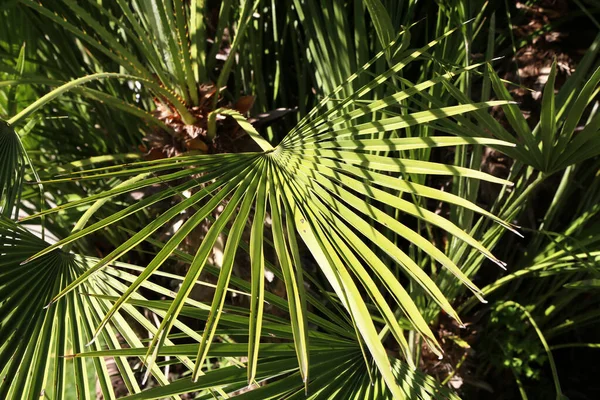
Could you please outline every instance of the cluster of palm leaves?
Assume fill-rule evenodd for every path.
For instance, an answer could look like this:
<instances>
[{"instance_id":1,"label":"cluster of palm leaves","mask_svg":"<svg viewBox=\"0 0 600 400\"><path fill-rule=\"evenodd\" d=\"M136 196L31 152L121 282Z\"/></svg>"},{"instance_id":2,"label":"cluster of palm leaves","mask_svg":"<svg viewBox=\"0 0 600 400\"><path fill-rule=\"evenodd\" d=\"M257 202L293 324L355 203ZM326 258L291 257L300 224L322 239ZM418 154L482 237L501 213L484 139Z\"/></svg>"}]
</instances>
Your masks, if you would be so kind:
<instances>
[{"instance_id":1,"label":"cluster of palm leaves","mask_svg":"<svg viewBox=\"0 0 600 400\"><path fill-rule=\"evenodd\" d=\"M543 110L539 125L531 129L491 64L498 35L486 15L487 2L475 15L462 1L442 9L433 29L415 19L423 11L417 2L288 0L283 2L252 0L211 2L202 0L56 1L17 0L0 6L5 25L0 38L0 281L0 398L89 398L95 393L104 398L301 398L457 398L448 384L422 372L423 354L446 355L433 325L442 313L462 325L462 318L487 298L506 292L497 308L516 307L531 322L551 362L557 393L562 393L548 340L577 326L565 322L564 310L595 287L598 240L591 222L598 212L597 158L600 116L590 107L600 82L596 41L576 72L555 96L556 67L552 69L543 96ZM516 225L536 190L560 174L562 181L521 261L516 253L503 254L511 272L481 289L473 282L480 268L507 267L491 250L504 240L520 240ZM500 150L515 160L508 179L478 171L483 145ZM549 278L534 281L542 295L517 298L513 284L538 276ZM490 208L477 203L479 182L497 186L499 195ZM585 181L591 187L574 212L563 207ZM485 62L472 63L470 46L481 42L488 48ZM594 322L593 301L572 312L585 323ZM510 130L489 115L489 107L503 107ZM482 85L481 95L474 96L475 82Z\"/></svg>"}]
</instances>

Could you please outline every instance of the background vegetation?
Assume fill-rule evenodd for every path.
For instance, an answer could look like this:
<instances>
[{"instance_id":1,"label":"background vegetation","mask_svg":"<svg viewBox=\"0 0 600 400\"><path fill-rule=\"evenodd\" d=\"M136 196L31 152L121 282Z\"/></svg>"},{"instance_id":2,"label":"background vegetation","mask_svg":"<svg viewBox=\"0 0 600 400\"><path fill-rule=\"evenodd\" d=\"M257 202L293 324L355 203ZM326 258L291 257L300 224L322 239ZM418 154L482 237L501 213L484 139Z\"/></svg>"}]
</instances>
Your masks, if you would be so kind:
<instances>
[{"instance_id":1,"label":"background vegetation","mask_svg":"<svg viewBox=\"0 0 600 400\"><path fill-rule=\"evenodd\" d=\"M598 3L592 0L485 1L289 0L97 0L65 1L6 0L0 9L0 398L249 398L379 399L392 398L599 398L600 386L593 373L598 346L600 227L600 118L598 100L600 77Z\"/></svg>"}]
</instances>

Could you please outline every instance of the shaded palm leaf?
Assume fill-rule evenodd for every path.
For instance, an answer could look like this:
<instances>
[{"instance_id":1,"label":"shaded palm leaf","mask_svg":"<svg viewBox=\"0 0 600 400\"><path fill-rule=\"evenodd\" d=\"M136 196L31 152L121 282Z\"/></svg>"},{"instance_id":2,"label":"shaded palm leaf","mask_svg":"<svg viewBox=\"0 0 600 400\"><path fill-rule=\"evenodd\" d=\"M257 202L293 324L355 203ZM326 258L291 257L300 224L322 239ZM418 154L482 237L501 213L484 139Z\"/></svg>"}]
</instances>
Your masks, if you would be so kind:
<instances>
[{"instance_id":1,"label":"shaded palm leaf","mask_svg":"<svg viewBox=\"0 0 600 400\"><path fill-rule=\"evenodd\" d=\"M15 131L7 124L0 120L0 214L9 217L17 214L21 191L23 182L25 161L23 155L22 147Z\"/></svg>"},{"instance_id":2,"label":"shaded palm leaf","mask_svg":"<svg viewBox=\"0 0 600 400\"><path fill-rule=\"evenodd\" d=\"M46 304L66 285L89 268L90 264L85 258L55 250L27 264L22 263L28 257L49 245L21 227L2 217L0 221L0 237L2 244L0 251L0 289L3 299L0 305L0 336L2 343L0 350L1 369L0 394L2 398L38 397L41 392L53 398L88 397L92 390L89 384L90 377L97 377L104 398L114 398L115 394L107 368L106 360L102 358L95 359L93 365L95 373L89 376L89 365L73 356L83 351L90 340L94 323L102 319L110 303L96 297L88 297L84 293L98 293L108 295L121 295L117 288L121 283L110 274L100 273L58 301L55 307L45 308ZM92 347L98 350L102 348L117 349L142 345L135 330L123 317L122 313L116 313L112 323L102 334L99 342ZM116 357L115 361L129 393L135 393L141 391L134 373L126 358ZM150 322L132 307L128 306L124 310L146 328L153 327ZM160 368L153 366L150 373L157 382L163 385L169 383ZM189 368L193 368L193 363L187 363ZM30 371L40 371L32 375Z\"/></svg>"}]
</instances>

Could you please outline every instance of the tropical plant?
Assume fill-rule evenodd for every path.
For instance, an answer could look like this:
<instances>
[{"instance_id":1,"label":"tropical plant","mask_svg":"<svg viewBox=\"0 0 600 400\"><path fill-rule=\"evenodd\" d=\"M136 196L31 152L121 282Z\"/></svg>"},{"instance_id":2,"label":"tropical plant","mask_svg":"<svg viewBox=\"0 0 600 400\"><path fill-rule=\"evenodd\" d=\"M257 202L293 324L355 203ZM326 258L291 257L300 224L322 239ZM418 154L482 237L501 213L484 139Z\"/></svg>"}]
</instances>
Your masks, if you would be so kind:
<instances>
[{"instance_id":1,"label":"tropical plant","mask_svg":"<svg viewBox=\"0 0 600 400\"><path fill-rule=\"evenodd\" d=\"M0 9L19 28L2 32L0 113L6 121L0 127L0 343L0 398L36 397L41 393L50 398L89 397L95 382L103 398L177 398L185 393L200 398L456 398L454 391L417 369L426 352L442 357L446 350L432 328L443 313L463 325L456 307L464 313L510 281L540 271L566 278L552 284L552 294L596 284L573 261L596 256L584 249L596 244L582 222L583 215L595 215L593 191L559 241L530 240L530 257L517 270L480 290L473 282L485 258L504 268L505 264L491 253L521 214L530 195L551 173L565 171L557 205L568 195L567 181L583 163L595 162L597 123L594 113L580 134L573 134L595 93L600 74L595 72L576 98L570 95L594 63L595 53L586 57L587 65L554 99L555 67L549 77L540 126L530 131L491 65L495 35L491 29L485 63L473 63L468 51L481 37L487 3L474 16L463 1L444 9L432 30L414 22L421 9L415 1L401 7L377 0L312 2L166 0L95 2L17 0ZM477 170L483 145L497 148L517 160L508 180ZM490 211L477 204L478 181L499 185L499 194ZM536 323L535 309L521 306L531 301L513 298L522 303L501 303L493 317L502 320L509 306ZM511 134L486 112L491 107L503 107L516 135ZM475 80L482 75L482 101L471 101ZM550 206L540 230L548 230L559 205ZM539 338L556 374L550 348L536 324ZM561 318L538 326L561 330ZM434 178L453 183L451 192L435 184ZM448 215L431 208L432 203L450 206ZM439 160L447 149L454 149L454 161ZM581 319L588 322L596 316L583 306ZM500 100L489 101L492 87ZM569 248L572 239L585 244Z\"/></svg>"}]
</instances>

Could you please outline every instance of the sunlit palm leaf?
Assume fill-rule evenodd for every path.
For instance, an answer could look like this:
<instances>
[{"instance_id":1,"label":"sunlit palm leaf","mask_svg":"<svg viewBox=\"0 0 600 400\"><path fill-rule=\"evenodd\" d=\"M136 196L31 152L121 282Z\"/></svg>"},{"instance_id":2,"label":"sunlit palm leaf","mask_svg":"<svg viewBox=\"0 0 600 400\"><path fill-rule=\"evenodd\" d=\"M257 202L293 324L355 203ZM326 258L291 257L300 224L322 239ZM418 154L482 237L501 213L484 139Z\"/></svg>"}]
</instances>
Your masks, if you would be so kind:
<instances>
[{"instance_id":1,"label":"sunlit palm leaf","mask_svg":"<svg viewBox=\"0 0 600 400\"><path fill-rule=\"evenodd\" d=\"M430 325L440 309L457 320L486 295L496 295L508 282L530 276L556 276L557 287L567 292L595 288L596 230L592 229L576 240L592 251L567 243L577 224L549 244L537 236L527 245L531 263L480 290L471 280L486 258L504 267L490 251L510 224L477 205L478 180L509 186L509 181L477 171L483 145L500 149L518 161L510 178L523 185L499 193L508 206L490 208L512 222L527 198L523 195L556 171L568 168L540 228L549 228L578 163L600 154L598 103L590 107L598 92L600 68L584 83L598 50L598 37L562 90L555 96L556 62L552 67L542 99L541 123L531 130L502 81L486 63L470 65L474 32L468 25L448 30L471 16L464 7L443 7L433 34L442 36L411 50L409 29L431 32L411 24L417 2L291 0L283 2L253 0L210 2L204 0L60 1L14 0L0 8L8 23L0 31L2 89L10 94L0 98L0 112L11 125L0 125L0 214L29 221L44 217L40 225L55 224L59 238L52 246L7 219L0 222L0 398L37 397L43 389L48 397L88 397L91 362L104 398L116 397L105 357L113 357L130 398L175 398L184 393L207 399L235 394L242 398L453 398L451 393L414 369L423 342L438 357L443 352ZM200 131L203 144L216 151L223 119L235 120L259 152L226 154L187 154L149 162L130 152L148 132L176 136L176 129ZM242 114L229 108L241 93L256 94L255 112L298 105L300 122L285 136L269 127L264 138ZM563 322L548 324L546 335L558 335L599 317L594 309ZM98 259L77 255L98 250L88 245L98 237L107 238L112 249ZM482 102L471 103L472 78L485 65ZM80 140L64 140L78 155L68 154L52 134L63 133L69 125ZM491 106L503 107L514 134L501 126L486 110ZM456 147L454 166L434 162L441 147ZM267 272L286 288L280 297L264 288ZM192 289L210 287L216 294L206 303L193 300ZM150 256L142 267L117 261L133 252ZM187 276L164 272L171 260L187 263ZM545 309L544 323L556 319L566 302ZM486 59L491 61L496 37L492 17ZM177 380L170 383L160 368L178 365ZM228 295L249 298L247 308L230 305ZM156 116L162 106L171 110L177 125ZM298 83L297 92L282 89L290 74ZM452 183L451 192L431 187L437 179ZM467 290L474 296L455 311L456 301ZM128 364L133 360L142 361L147 377L139 380L141 370ZM237 266L249 269L249 281L236 277ZM210 259L224 244L222 261L213 266ZM216 277L216 284L198 281L205 271ZM484 13L477 10L474 30L482 29ZM196 240L192 255L181 251L182 244ZM109 152L111 138L123 142L116 152ZM449 219L442 204L433 212L431 201L450 205ZM27 146L27 138L45 138L39 146ZM157 278L167 279L178 288L159 286ZM501 101L487 101L492 86ZM407 77L432 78L414 85ZM32 35L22 26L43 26ZM306 115L306 107L317 98L318 105ZM39 122L40 128L29 137L29 129ZM578 279L563 286L570 273ZM214 81L215 93L203 92ZM423 68L408 65L425 59ZM266 311L272 307L289 319ZM294 56L293 68L282 67ZM438 236L449 246L436 246ZM36 166L46 167L39 179ZM13 132L29 119L25 130ZM69 116L63 124L50 121ZM77 390L67 387L71 376ZM271 28L276 43L268 43ZM410 27L396 34L400 24ZM592 207L583 216L596 215Z\"/></svg>"},{"instance_id":2,"label":"sunlit palm leaf","mask_svg":"<svg viewBox=\"0 0 600 400\"><path fill-rule=\"evenodd\" d=\"M295 354L297 349L293 343L294 334L286 322L266 315L265 334L286 341L285 343L263 343L258 347L262 358L256 370L256 379L268 380L268 384L238 396L251 399L280 398L286 395L302 398L321 398L328 393L337 393L344 398L370 399L393 398L376 370L368 373L357 342L340 337L334 332L330 332L326 325L320 325L319 332L312 330L308 331L312 339L308 349L311 356L310 377L306 377L306 389ZM191 392L219 386L230 392L247 387L247 382L244 370L233 366L206 373L195 382L185 379L177 380L166 386L147 390L130 398L150 399ZM448 390L442 388L430 378L412 370L398 360L392 360L392 369L396 380L403 383L402 393L407 397L434 398L455 398ZM222 325L221 334L248 336L249 316L238 314L226 305L222 314ZM214 343L207 352L207 357L244 357L250 343ZM76 357L140 357L146 354L147 347L134 347L129 349L90 351L77 354ZM158 357L195 357L201 344L164 345L158 353ZM187 299L180 315L205 321L212 316L207 308L199 308L199 303ZM149 309L159 314L169 309L173 302L163 301L127 300L128 304ZM110 273L127 280L136 278L120 270L114 270ZM116 301L118 297L98 296L109 301ZM125 268L135 267L127 264L119 264ZM147 287L152 290L158 289L155 285ZM169 335L174 338L182 335Z\"/></svg>"},{"instance_id":3,"label":"sunlit palm leaf","mask_svg":"<svg viewBox=\"0 0 600 400\"><path fill-rule=\"evenodd\" d=\"M378 336L375 324L352 277L357 276L386 322L407 360L411 363L408 346L392 309L384 299L386 293L393 297L407 318L436 353L440 350L430 329L398 281L365 243L370 242L388 255L448 313L458 319L458 315L429 276L395 244L377 230L378 223L413 243L447 268L474 292L479 291L451 260L419 234L394 219L353 192L393 206L399 210L443 229L464 241L500 265L498 260L474 239L447 220L386 190L390 188L463 205L489 216L487 212L436 190L413 184L406 180L410 174L435 174L468 177L504 184L508 182L477 171L393 156L396 150L453 145L482 144L510 145L499 140L458 138L406 138L372 139L372 134L392 134L402 128L442 120L451 125L449 117L503 103L493 102L446 107L361 123L353 120L375 109L394 106L401 99L445 80L441 79L413 87L364 110L359 100L439 41L433 41L426 47L411 54L333 108L320 114L313 112L274 150L238 113L221 110L213 112L232 116L263 149L263 153L204 156L185 156L173 159L129 164L121 167L85 171L47 182L82 180L139 175L110 191L60 206L41 215L111 197L157 183L163 184L182 178L196 178L148 198L67 237L30 258L35 260L94 231L113 224L169 196L189 190L196 191L157 218L68 285L52 301L57 301L79 287L104 268L148 238L167 222L191 207L197 210L173 236L106 314L94 333L95 339L136 291L161 266L193 229L226 200L225 207L209 229L190 265L190 269L147 350L146 363L153 366L210 254L219 235L228 235L222 268L206 329L200 340L193 378L198 379L202 362L207 355L220 317L235 255L251 209L255 210L254 232L265 214L255 212L264 208L273 219L273 241L289 297L292 329L301 376L307 382L309 368L305 302L301 285L302 267L292 233L295 229L310 249L341 303L346 308L388 387L395 396L400 396L401 390L391 372L388 358ZM251 237L254 297L250 327L254 338L248 354L260 354L260 327L261 311L255 304L263 296L259 273L265 264L264 256ZM252 355L247 378L254 378L257 357ZM362 258L375 273L375 281L362 265ZM371 154L370 150L386 151L388 156ZM45 103L40 100L31 110Z\"/></svg>"},{"instance_id":4,"label":"sunlit palm leaf","mask_svg":"<svg viewBox=\"0 0 600 400\"><path fill-rule=\"evenodd\" d=\"M81 206L91 205L69 236L28 256L26 265L38 262L96 231L122 223L127 218L175 195L183 198L95 263L60 283L60 293L52 292L52 310L107 272L111 265L183 213L192 213L141 272L125 286L120 286L115 301L93 320L96 329L90 329L92 342L103 339L120 313L174 253L195 228L218 212L190 263L189 270L169 307L161 312L162 324L153 330L145 358L149 374L156 371L156 359L168 342L173 327L181 327L178 316L185 311L189 296L220 236L227 236L223 263L203 334L193 336L199 343L192 375L193 380L200 379L202 365L209 353L220 322L226 321L223 311L238 247L250 252L252 276L248 350L248 382L260 375L261 330L266 329L261 301L266 297L262 275L266 266L277 271L285 283L292 336L301 378L309 385L310 336L306 303L312 299L304 291L304 269L296 234L302 238L334 291L332 300L346 309L349 319L348 335L360 334L359 347L369 364L371 356L391 395L399 398L402 393L379 335L376 311L397 342L409 366L415 363L396 314L399 310L433 350L441 355L441 348L413 300L379 254L385 254L451 316L460 319L445 296L423 269L381 231L381 226L408 241L446 268L478 296L478 290L454 262L424 237L380 208L381 203L448 232L495 262L502 265L483 245L449 221L401 195L405 193L460 205L509 226L482 209L455 196L412 182L416 175L442 175L481 179L505 185L510 182L470 169L399 157L405 150L474 144L511 145L499 140L456 137L401 138L400 130L438 121L450 132L460 132L460 127L449 118L468 119L463 114L507 103L503 101L477 103L398 113L402 101L413 96L427 97L428 90L478 66L458 69L417 85L405 84L406 89L366 104L383 85L401 78L401 70L453 33L454 29L392 63L392 53L399 48L391 36L390 22L378 1L367 3L384 50L331 92L274 148L236 111L216 108L207 118L207 139L215 137L216 115L232 117L263 151L237 154L196 155L67 173L45 181L50 184L131 177L109 190L61 205L25 219L30 219ZM95 4L87 6L66 2L64 7L24 0L20 2L85 42L98 56L107 57L130 73L101 72L75 79L46 94L11 118L14 125L69 90L102 99L102 94L80 86L105 78L137 81L173 106L188 125L196 121L189 108L198 104L197 79L212 72L219 46L213 45L206 69L189 61L189 53L203 53L198 40L187 43L187 30L195 37L206 37L197 9L203 4L192 1L193 11L180 1L117 2L124 19ZM166 190L149 196L86 227L92 215L117 196L158 184L168 186ZM243 1L232 51L238 47L258 1ZM373 79L369 79L369 69L386 54L391 67ZM229 56L219 74L217 86L224 86L235 58ZM349 64L333 70L339 83L350 73ZM263 246L272 246L277 260L268 260ZM216 28L219 41L228 18L222 18ZM262 222L267 216L273 220L269 236ZM108 104L124 110L125 104L103 97ZM124 40L117 40L112 29L118 25ZM241 236L251 226L249 246ZM322 46L322 31L316 30L314 39ZM222 15L230 13L230 2L223 3ZM33 76L30 82L49 84ZM106 26L97 21L101 18L112 22ZM388 296L396 301L391 305L385 300ZM362 86L350 91L358 81ZM371 300L365 302L363 290ZM347 94L341 101L335 96Z\"/></svg>"}]
</instances>

